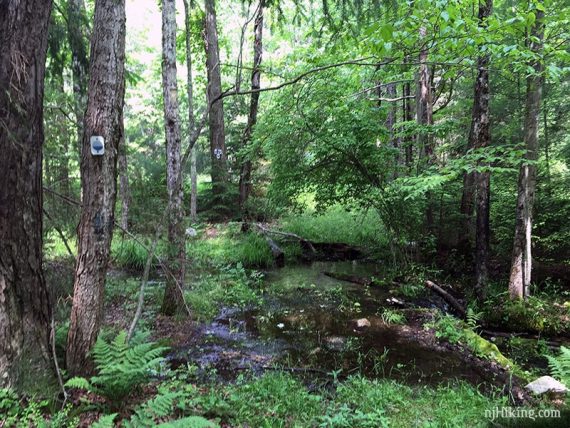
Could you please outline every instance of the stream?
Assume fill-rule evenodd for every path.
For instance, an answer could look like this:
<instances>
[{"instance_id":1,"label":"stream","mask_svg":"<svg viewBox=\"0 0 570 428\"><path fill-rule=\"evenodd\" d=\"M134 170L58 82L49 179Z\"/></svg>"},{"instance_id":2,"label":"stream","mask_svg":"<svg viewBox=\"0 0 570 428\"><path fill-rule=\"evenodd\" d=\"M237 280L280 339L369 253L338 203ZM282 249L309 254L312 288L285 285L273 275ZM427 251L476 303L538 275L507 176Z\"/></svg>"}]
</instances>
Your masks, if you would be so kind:
<instances>
[{"instance_id":1,"label":"stream","mask_svg":"<svg viewBox=\"0 0 570 428\"><path fill-rule=\"evenodd\" d=\"M289 266L267 272L265 276L266 286L285 291L277 293L269 293L260 308L223 308L213 322L200 325L196 334L172 352L169 358L171 366L176 367L186 363L196 365L203 376L217 376L230 381L245 369L257 373L282 368L301 374L315 382L331 377L331 372L340 377L358 373L373 377L393 378L403 382L436 384L461 378L476 385L485 381L480 372L466 364L457 353L433 345L426 337L421 320L415 319L414 328L409 321L399 324L386 323L381 312L386 308L392 308L387 300L393 298L389 287L367 287L338 280L322 274L328 272L365 276L377 275L377 265L353 261L343 262L314 262L310 264ZM414 303L429 308L445 304L436 296L431 300L420 300ZM417 318L417 310L408 316Z\"/></svg>"}]
</instances>

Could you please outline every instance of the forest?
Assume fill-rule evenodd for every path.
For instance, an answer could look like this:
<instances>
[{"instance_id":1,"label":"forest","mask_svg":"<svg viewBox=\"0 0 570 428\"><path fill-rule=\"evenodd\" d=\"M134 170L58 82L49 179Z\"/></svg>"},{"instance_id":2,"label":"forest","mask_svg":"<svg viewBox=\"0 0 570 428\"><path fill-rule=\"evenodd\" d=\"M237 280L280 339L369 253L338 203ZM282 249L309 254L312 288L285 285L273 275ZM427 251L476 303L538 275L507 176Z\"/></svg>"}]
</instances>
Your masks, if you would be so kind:
<instances>
[{"instance_id":1,"label":"forest","mask_svg":"<svg viewBox=\"0 0 570 428\"><path fill-rule=\"evenodd\" d=\"M570 1L557 0L0 0L0 428L9 427L252 427L569 427L570 419Z\"/></svg>"}]
</instances>

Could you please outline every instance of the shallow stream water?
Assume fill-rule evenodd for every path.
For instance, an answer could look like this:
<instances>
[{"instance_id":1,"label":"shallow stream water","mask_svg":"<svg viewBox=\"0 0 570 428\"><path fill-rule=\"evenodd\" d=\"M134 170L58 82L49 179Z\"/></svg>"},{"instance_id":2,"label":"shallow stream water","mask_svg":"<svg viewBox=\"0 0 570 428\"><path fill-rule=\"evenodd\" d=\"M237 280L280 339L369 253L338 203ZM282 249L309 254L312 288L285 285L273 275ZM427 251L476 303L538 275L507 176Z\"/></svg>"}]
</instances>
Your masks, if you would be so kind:
<instances>
[{"instance_id":1,"label":"shallow stream water","mask_svg":"<svg viewBox=\"0 0 570 428\"><path fill-rule=\"evenodd\" d=\"M394 297L388 287L369 287L338 280L327 276L322 272L331 272L369 277L382 275L377 264L350 262L315 262L311 264L290 266L268 272L265 277L266 287L280 290L279 294L269 293L260 308L223 308L214 321L201 326L199 332L183 347L174 351L170 358L174 366L187 362L196 365L203 374L214 374L230 380L246 369L261 372L282 368L316 379L329 377L333 372L338 376L360 373L372 377L392 378L411 383L441 383L454 379L463 379L476 384L484 382L476 370L466 366L457 354L441 348L436 350L422 340L421 327L386 323L382 316L383 310L391 307L386 300ZM442 302L424 301L424 307L433 306Z\"/></svg>"}]
</instances>

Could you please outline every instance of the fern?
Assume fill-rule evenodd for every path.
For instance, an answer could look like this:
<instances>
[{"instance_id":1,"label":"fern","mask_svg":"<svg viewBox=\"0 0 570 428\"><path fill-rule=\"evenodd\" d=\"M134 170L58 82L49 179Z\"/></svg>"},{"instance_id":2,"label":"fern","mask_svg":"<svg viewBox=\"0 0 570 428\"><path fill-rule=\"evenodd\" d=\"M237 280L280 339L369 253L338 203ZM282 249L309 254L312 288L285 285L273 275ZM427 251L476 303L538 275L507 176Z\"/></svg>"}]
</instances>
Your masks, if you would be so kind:
<instances>
[{"instance_id":1,"label":"fern","mask_svg":"<svg viewBox=\"0 0 570 428\"><path fill-rule=\"evenodd\" d=\"M139 336L132 344L127 343L127 334L123 331L116 336L114 340L109 343L99 337L92 351L92 356L97 369L97 375L88 380L84 378L76 377L69 380L66 385L73 388L83 389L95 392L106 397L115 405L120 404L127 395L134 389L148 381L153 370L157 368L163 359L161 356L167 348L158 346L152 342L143 342Z\"/></svg>"},{"instance_id":2,"label":"fern","mask_svg":"<svg viewBox=\"0 0 570 428\"><path fill-rule=\"evenodd\" d=\"M558 379L568 387L570 384L570 348L562 346L560 348L561 353L558 357L547 356L552 376Z\"/></svg>"},{"instance_id":3,"label":"fern","mask_svg":"<svg viewBox=\"0 0 570 428\"><path fill-rule=\"evenodd\" d=\"M472 330L474 330L478 325L484 313L480 312L476 312L470 307L468 308L467 309L466 316L466 320L468 327Z\"/></svg>"},{"instance_id":4,"label":"fern","mask_svg":"<svg viewBox=\"0 0 570 428\"><path fill-rule=\"evenodd\" d=\"M115 412L114 414L106 415L101 416L98 421L93 424L92 423L92 428L113 428L115 427L114 420L116 418L117 414Z\"/></svg>"},{"instance_id":5,"label":"fern","mask_svg":"<svg viewBox=\"0 0 570 428\"><path fill-rule=\"evenodd\" d=\"M202 417L198 416L191 416L174 421L163 423L157 426L157 428L216 428L220 426Z\"/></svg>"},{"instance_id":6,"label":"fern","mask_svg":"<svg viewBox=\"0 0 570 428\"><path fill-rule=\"evenodd\" d=\"M162 418L171 415L174 409L174 401L182 395L177 392L169 392L161 393L152 399L149 400L137 409L129 421L125 421L124 424L125 428L151 427L155 427L157 422Z\"/></svg>"},{"instance_id":7,"label":"fern","mask_svg":"<svg viewBox=\"0 0 570 428\"><path fill-rule=\"evenodd\" d=\"M161 421L171 416L175 408L175 401L183 396L180 392L167 391L161 393L148 401L138 408L128 421L123 422L125 428L149 428L153 427L172 428L180 427L189 428L214 428L218 426L207 420L198 416L193 416L173 421L157 424Z\"/></svg>"}]
</instances>

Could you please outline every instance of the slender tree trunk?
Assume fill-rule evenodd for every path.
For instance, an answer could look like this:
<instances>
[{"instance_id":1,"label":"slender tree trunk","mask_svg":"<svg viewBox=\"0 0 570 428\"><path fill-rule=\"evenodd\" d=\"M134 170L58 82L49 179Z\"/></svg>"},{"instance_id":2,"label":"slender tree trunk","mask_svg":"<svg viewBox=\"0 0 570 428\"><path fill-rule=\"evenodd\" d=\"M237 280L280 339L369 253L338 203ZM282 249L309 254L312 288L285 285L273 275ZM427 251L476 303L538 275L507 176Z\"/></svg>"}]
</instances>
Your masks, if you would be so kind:
<instances>
[{"instance_id":1,"label":"slender tree trunk","mask_svg":"<svg viewBox=\"0 0 570 428\"><path fill-rule=\"evenodd\" d=\"M88 372L92 369L88 354L98 335L102 315L105 280L113 232L117 181L117 156L120 141L123 136L123 121L125 42L125 0L97 0L95 4L94 28L91 44L90 74L87 107L84 120L81 164L82 208L79 229L79 245L75 276L73 303L67 347L67 368L71 374ZM101 136L104 140L104 156L91 155L91 136Z\"/></svg>"},{"instance_id":2,"label":"slender tree trunk","mask_svg":"<svg viewBox=\"0 0 570 428\"><path fill-rule=\"evenodd\" d=\"M225 187L227 180L227 159L225 141L224 112L223 100L220 99L212 104L209 113L209 132L211 163L211 173L213 193L219 195L224 192ZM215 0L205 0L205 38L206 62L208 85L208 98L211 102L219 97L222 93L219 52L215 5Z\"/></svg>"},{"instance_id":3,"label":"slender tree trunk","mask_svg":"<svg viewBox=\"0 0 570 428\"><path fill-rule=\"evenodd\" d=\"M130 201L129 181L128 172L127 144L127 140L124 135L120 141L119 145L118 158L119 180L119 190L121 201L121 222L120 220L121 227L124 231L128 230L129 207Z\"/></svg>"},{"instance_id":4,"label":"slender tree trunk","mask_svg":"<svg viewBox=\"0 0 570 428\"><path fill-rule=\"evenodd\" d=\"M258 11L254 24L254 54L251 78L251 90L256 90L260 89L261 68L263 49L263 28L265 0L260 0ZM243 213L252 188L251 180L252 166L252 161L248 155L246 159L242 164L240 173L239 190L240 194L239 203ZM247 123L243 137L242 147L247 147L250 143L253 130L257 120L260 92L251 93L249 114Z\"/></svg>"},{"instance_id":5,"label":"slender tree trunk","mask_svg":"<svg viewBox=\"0 0 570 428\"><path fill-rule=\"evenodd\" d=\"M43 104L45 65L51 1L23 0L19 2L0 2L0 110L0 145L2 152L0 160L0 386L21 389L52 373L49 369L49 330L51 315L51 308L42 269L42 148L44 139L43 120Z\"/></svg>"},{"instance_id":6,"label":"slender tree trunk","mask_svg":"<svg viewBox=\"0 0 570 428\"><path fill-rule=\"evenodd\" d=\"M474 181L476 188L476 243L475 266L476 281L475 289L478 300L483 301L485 297L488 278L489 241L490 197L490 173L486 171L474 172ZM471 130L469 145L477 149L488 147L491 139L490 130L490 111L489 104L490 100L489 73L488 69L490 57L487 53L478 57L477 64L478 72L474 87L474 95ZM493 5L492 0L485 0L480 2L478 15L480 27L486 27L486 22L492 11Z\"/></svg>"},{"instance_id":7,"label":"slender tree trunk","mask_svg":"<svg viewBox=\"0 0 570 428\"><path fill-rule=\"evenodd\" d=\"M74 112L77 124L77 130L78 150L80 156L81 154L81 146L83 135L83 124L85 111L87 100L88 70L89 66L87 44L88 39L87 22L84 0L68 0L67 5L67 18L68 40L71 52L74 101Z\"/></svg>"},{"instance_id":8,"label":"slender tree trunk","mask_svg":"<svg viewBox=\"0 0 570 428\"><path fill-rule=\"evenodd\" d=\"M178 97L176 55L176 5L175 0L163 0L162 5L162 70L166 148L168 207L168 234L169 248L168 265L172 275L168 275L161 312L166 315L174 315L182 306L183 298L181 288L184 283L185 273L185 240L183 218L183 201L181 157L181 136Z\"/></svg>"},{"instance_id":9,"label":"slender tree trunk","mask_svg":"<svg viewBox=\"0 0 570 428\"><path fill-rule=\"evenodd\" d=\"M421 27L419 31L420 33L420 43L424 43L419 55L419 66L417 92L417 123L425 128L418 133L418 149L423 152L425 163L428 165L433 164L434 158L433 138L426 128L433 124L431 82L428 62L428 50L426 44L427 31L425 27ZM434 212L431 191L426 194L427 203L426 212L426 222L427 230L433 234L434 230Z\"/></svg>"},{"instance_id":10,"label":"slender tree trunk","mask_svg":"<svg viewBox=\"0 0 570 428\"><path fill-rule=\"evenodd\" d=\"M193 90L192 67L191 38L191 5L189 5L188 0L184 0L185 18L185 41L186 53L187 75L187 87L188 109L188 131L189 139L191 139L195 126L195 121L193 103ZM194 146L191 153L191 182L190 215L192 221L197 221L197 179L196 156L196 150L198 149Z\"/></svg>"},{"instance_id":11,"label":"slender tree trunk","mask_svg":"<svg viewBox=\"0 0 570 428\"><path fill-rule=\"evenodd\" d=\"M527 77L527 86L525 110L524 135L524 140L527 151L525 157L527 162L521 165L519 173L514 242L509 284L509 294L511 299L521 299L528 296L531 281L532 265L531 245L532 223L532 214L536 185L536 162L538 158L538 131L541 99L542 93L542 78L541 74L543 67L539 59L532 64L533 74ZM535 9L536 19L531 32L532 38L529 46L533 52L538 53L542 50L544 31L544 12Z\"/></svg>"},{"instance_id":12,"label":"slender tree trunk","mask_svg":"<svg viewBox=\"0 0 570 428\"><path fill-rule=\"evenodd\" d=\"M412 103L410 99L411 93L410 83L405 82L403 86L403 95L402 114L404 122L411 122L413 119L412 107ZM407 168L411 169L413 161L413 139L406 136L404 141L405 147L405 163Z\"/></svg>"},{"instance_id":13,"label":"slender tree trunk","mask_svg":"<svg viewBox=\"0 0 570 428\"><path fill-rule=\"evenodd\" d=\"M395 136L395 128L397 121L397 117L398 107L397 103L393 102L389 103L387 116L386 121L386 127L388 131L389 135L389 141L396 151L395 162L394 178L398 178L398 170L400 166L401 159L400 148L400 138ZM390 83L386 85L386 91L387 97L393 99L397 97L397 88L396 83Z\"/></svg>"}]
</instances>

